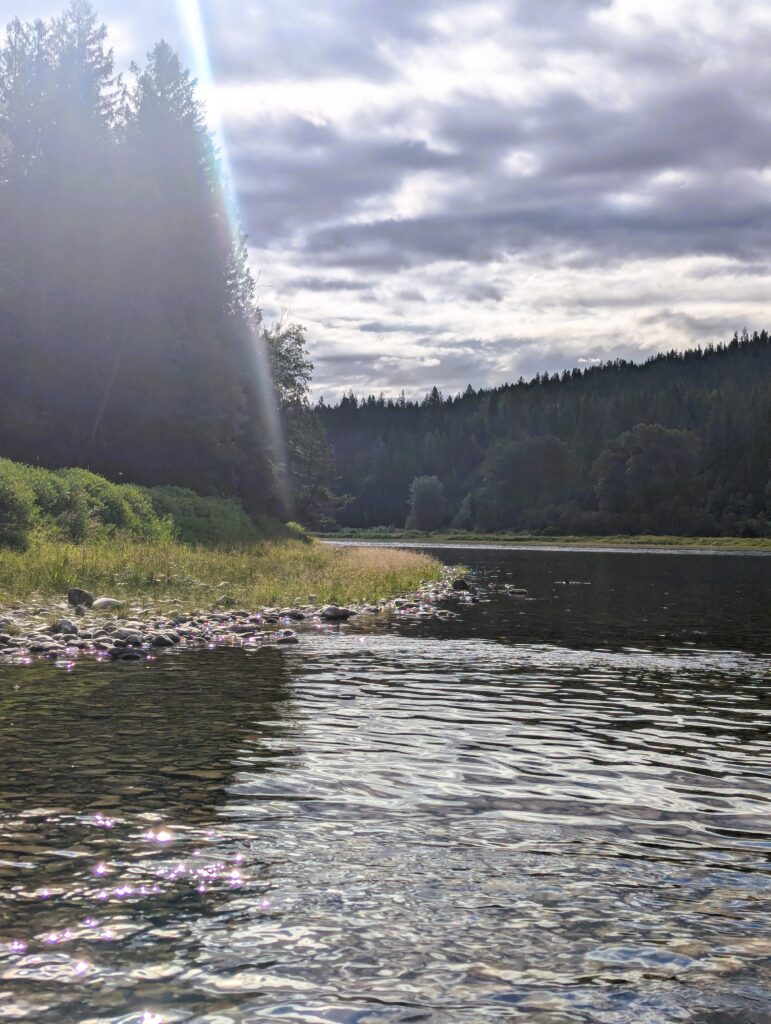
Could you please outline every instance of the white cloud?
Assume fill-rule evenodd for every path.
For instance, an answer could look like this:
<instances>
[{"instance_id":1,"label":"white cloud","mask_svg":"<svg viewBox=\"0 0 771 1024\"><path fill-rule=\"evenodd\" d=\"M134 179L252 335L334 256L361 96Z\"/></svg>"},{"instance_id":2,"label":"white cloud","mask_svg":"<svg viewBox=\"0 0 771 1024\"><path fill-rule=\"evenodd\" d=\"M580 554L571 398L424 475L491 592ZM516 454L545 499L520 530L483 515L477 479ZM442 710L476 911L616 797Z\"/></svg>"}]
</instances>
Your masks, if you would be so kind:
<instances>
[{"instance_id":1,"label":"white cloud","mask_svg":"<svg viewBox=\"0 0 771 1024\"><path fill-rule=\"evenodd\" d=\"M771 274L771 116L769 112L771 7L757 0L420 0L409 4L356 0L202 0L216 82L215 103L223 118L263 307L307 325L318 389L328 397L349 389L421 394L435 383L447 391L621 355L628 357L724 337L738 327L764 327ZM185 48L172 3L104 1L101 12L110 25L119 63L139 59L160 34ZM35 0L0 1L5 18L52 13Z\"/></svg>"}]
</instances>

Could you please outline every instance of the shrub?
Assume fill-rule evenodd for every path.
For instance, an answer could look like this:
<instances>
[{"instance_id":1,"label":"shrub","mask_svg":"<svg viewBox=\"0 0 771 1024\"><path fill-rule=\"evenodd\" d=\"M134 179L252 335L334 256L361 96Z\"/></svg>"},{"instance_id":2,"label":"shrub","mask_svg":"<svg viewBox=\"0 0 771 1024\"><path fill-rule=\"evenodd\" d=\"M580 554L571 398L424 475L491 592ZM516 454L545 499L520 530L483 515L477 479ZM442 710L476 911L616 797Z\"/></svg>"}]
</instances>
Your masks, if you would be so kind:
<instances>
[{"instance_id":1,"label":"shrub","mask_svg":"<svg viewBox=\"0 0 771 1024\"><path fill-rule=\"evenodd\" d=\"M57 473L35 467L21 466L19 468L33 493L41 524L47 530L59 535L65 539L79 542L85 539L89 522L88 507L85 493L81 487Z\"/></svg>"},{"instance_id":2,"label":"shrub","mask_svg":"<svg viewBox=\"0 0 771 1024\"><path fill-rule=\"evenodd\" d=\"M149 489L145 492L157 517L169 521L175 538L185 543L205 545L217 545L230 546L255 540L257 536L256 527L236 500L214 497L202 497L187 489L169 486Z\"/></svg>"},{"instance_id":3,"label":"shrub","mask_svg":"<svg viewBox=\"0 0 771 1024\"><path fill-rule=\"evenodd\" d=\"M82 469L64 469L56 472L72 488L80 489L84 496L90 528L109 533L124 532L149 539L162 539L170 534L168 525L159 520L146 491L142 487L126 484L115 484L102 477Z\"/></svg>"},{"instance_id":4,"label":"shrub","mask_svg":"<svg viewBox=\"0 0 771 1024\"><path fill-rule=\"evenodd\" d=\"M49 540L81 542L120 535L151 541L179 540L184 543L203 546L235 547L268 538L308 539L305 530L296 524L284 525L265 516L255 521L249 517L237 499L200 496L189 490L173 486L149 488L128 484L117 484L84 469L49 470L0 459L0 545L25 549L33 529Z\"/></svg>"},{"instance_id":5,"label":"shrub","mask_svg":"<svg viewBox=\"0 0 771 1024\"><path fill-rule=\"evenodd\" d=\"M30 533L36 522L35 495L25 480L22 468L6 459L0 459L0 546L10 547L23 550L27 547Z\"/></svg>"}]
</instances>

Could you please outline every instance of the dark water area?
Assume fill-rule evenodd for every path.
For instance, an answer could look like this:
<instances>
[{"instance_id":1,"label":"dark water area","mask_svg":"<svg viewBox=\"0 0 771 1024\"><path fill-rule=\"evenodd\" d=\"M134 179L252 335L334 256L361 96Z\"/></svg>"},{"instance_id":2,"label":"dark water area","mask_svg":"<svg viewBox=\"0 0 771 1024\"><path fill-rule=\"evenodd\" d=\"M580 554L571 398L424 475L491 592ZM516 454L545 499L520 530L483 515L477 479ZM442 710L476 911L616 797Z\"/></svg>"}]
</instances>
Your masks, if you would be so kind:
<instances>
[{"instance_id":1,"label":"dark water area","mask_svg":"<svg viewBox=\"0 0 771 1024\"><path fill-rule=\"evenodd\" d=\"M479 584L514 583L530 590L529 599L491 594L452 622L371 621L309 629L298 647L168 654L152 665L0 666L0 1020L58 1024L239 1024L267 1021L343 1024L471 1022L764 1024L771 1021L771 563L767 556L500 550L478 548L438 552L447 562L468 564Z\"/></svg>"}]
</instances>

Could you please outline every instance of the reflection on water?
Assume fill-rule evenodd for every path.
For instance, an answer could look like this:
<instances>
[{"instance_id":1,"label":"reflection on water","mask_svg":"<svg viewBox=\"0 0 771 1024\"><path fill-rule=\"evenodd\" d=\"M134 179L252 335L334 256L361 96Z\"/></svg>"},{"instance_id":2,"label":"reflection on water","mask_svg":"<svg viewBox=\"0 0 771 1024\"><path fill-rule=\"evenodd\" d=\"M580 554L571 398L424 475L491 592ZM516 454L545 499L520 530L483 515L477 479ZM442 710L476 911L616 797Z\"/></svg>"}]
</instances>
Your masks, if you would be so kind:
<instances>
[{"instance_id":1,"label":"reflection on water","mask_svg":"<svg viewBox=\"0 0 771 1024\"><path fill-rule=\"evenodd\" d=\"M76 673L0 667L0 1021L238 1024L255 1021L392 1022L757 1022L771 1021L771 765L768 618L771 580L766 560L475 551L462 553L485 581L518 582L531 590L532 600L490 596L457 622L334 627L307 636L295 650L205 652L164 658L152 667L78 665Z\"/></svg>"}]
</instances>

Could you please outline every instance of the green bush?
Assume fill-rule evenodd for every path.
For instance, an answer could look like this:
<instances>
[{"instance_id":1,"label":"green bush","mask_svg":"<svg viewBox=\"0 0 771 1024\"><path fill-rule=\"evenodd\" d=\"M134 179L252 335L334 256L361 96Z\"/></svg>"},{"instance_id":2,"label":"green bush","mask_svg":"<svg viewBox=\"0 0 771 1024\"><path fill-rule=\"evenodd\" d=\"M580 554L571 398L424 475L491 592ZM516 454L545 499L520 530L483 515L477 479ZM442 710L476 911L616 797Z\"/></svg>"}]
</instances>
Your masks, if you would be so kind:
<instances>
[{"instance_id":1,"label":"green bush","mask_svg":"<svg viewBox=\"0 0 771 1024\"><path fill-rule=\"evenodd\" d=\"M47 532L78 543L86 538L89 522L89 509L85 492L76 482L69 480L59 473L34 467L20 466L19 469L23 474L27 483L33 492L41 527Z\"/></svg>"},{"instance_id":2,"label":"green bush","mask_svg":"<svg viewBox=\"0 0 771 1024\"><path fill-rule=\"evenodd\" d=\"M28 545L30 533L36 522L35 495L25 480L22 468L6 459L0 459L0 545L24 550Z\"/></svg>"},{"instance_id":3,"label":"green bush","mask_svg":"<svg viewBox=\"0 0 771 1024\"><path fill-rule=\"evenodd\" d=\"M283 525L266 517L255 521L248 516L238 500L219 497L203 497L180 487L146 488L129 484L116 484L84 469L49 470L0 459L0 546L26 549L33 531L48 539L76 542L120 535L152 541L176 540L192 545L234 547L266 538L305 537L305 530L295 524Z\"/></svg>"},{"instance_id":4,"label":"green bush","mask_svg":"<svg viewBox=\"0 0 771 1024\"><path fill-rule=\"evenodd\" d=\"M258 531L237 500L214 497L202 497L187 489L168 486L149 489L145 492L150 500L156 516L163 520L171 521L174 538L188 544L232 546L256 540Z\"/></svg>"},{"instance_id":5,"label":"green bush","mask_svg":"<svg viewBox=\"0 0 771 1024\"><path fill-rule=\"evenodd\" d=\"M56 470L56 475L66 482L71 489L82 491L86 505L90 532L125 532L135 536L150 539L162 539L170 535L169 525L158 519L146 489L133 485L112 483L104 478L83 469Z\"/></svg>"}]
</instances>

